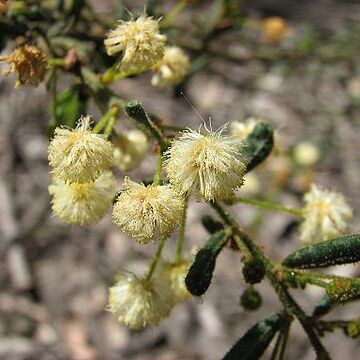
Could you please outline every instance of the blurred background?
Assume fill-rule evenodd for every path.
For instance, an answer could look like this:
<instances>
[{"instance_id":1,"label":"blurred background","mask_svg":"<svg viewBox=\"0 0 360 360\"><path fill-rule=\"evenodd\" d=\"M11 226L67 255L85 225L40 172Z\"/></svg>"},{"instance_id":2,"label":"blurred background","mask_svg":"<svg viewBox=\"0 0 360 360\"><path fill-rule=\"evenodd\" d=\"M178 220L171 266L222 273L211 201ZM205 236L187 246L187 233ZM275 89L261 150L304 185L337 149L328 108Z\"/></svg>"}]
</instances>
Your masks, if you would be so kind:
<instances>
[{"instance_id":1,"label":"blurred background","mask_svg":"<svg viewBox=\"0 0 360 360\"><path fill-rule=\"evenodd\" d=\"M219 258L211 287L203 298L178 305L159 328L131 331L119 324L106 309L108 287L113 284L114 275L125 268L140 274L146 267L155 246L139 246L112 225L110 213L97 225L84 228L66 225L52 215L47 189L50 179L47 161L47 125L50 114L50 98L44 85L13 89L14 79L0 77L0 305L0 359L72 359L77 360L110 359L208 360L219 359L252 324L279 309L280 305L272 289L265 281L256 287L263 297L263 305L256 313L242 308L238 300L246 287L242 277L239 255L228 249ZM290 1L282 0L230 1L234 12L241 11L239 24L224 22L213 32L212 23L219 18L218 1L185 1L173 22L170 37L190 55L193 65L192 72L184 84L175 89L159 90L150 85L150 73L122 80L112 86L128 100L138 99L147 110L158 115L168 124L198 128L202 122L180 94L182 90L206 120L210 115L213 128L232 121L243 121L249 117L261 118L270 122L276 130L276 148L269 160L252 174L240 194L283 203L290 206L302 206L302 196L313 182L344 193L355 214L350 231L359 231L360 201L360 2L355 0ZM241 223L273 259L279 260L300 245L297 234L297 217L237 204L233 209ZM200 223L203 215L214 215L208 206L192 201L189 206L186 250L202 245L208 236ZM360 357L360 343L338 330L322 339L334 359L355 359ZM311 360L315 356L301 327L294 322L285 359ZM97 13L103 15L127 9L137 15L143 11L145 3L141 1L92 0L92 4ZM310 312L323 295L323 290L310 286L304 291L293 291L295 298ZM155 159L150 153L140 167L130 175L138 181L152 175ZM350 304L336 310L331 316L335 318L353 318L359 315L359 304ZM180 2L174 1L151 1L149 5L167 15ZM330 269L333 274L360 276L359 265ZM170 254L176 243L170 239L166 251ZM88 112L99 118L96 108L91 105ZM117 173L120 188L123 174ZM124 118L119 127L128 127ZM3 54L14 47L9 43Z\"/></svg>"}]
</instances>

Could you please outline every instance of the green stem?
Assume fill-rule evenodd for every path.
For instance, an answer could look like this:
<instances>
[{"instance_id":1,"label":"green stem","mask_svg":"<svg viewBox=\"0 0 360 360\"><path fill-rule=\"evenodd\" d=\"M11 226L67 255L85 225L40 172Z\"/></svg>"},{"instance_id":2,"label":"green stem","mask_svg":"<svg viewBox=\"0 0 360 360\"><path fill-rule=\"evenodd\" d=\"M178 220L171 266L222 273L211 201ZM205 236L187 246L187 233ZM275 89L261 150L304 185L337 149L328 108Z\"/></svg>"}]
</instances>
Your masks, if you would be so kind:
<instances>
[{"instance_id":1,"label":"green stem","mask_svg":"<svg viewBox=\"0 0 360 360\"><path fill-rule=\"evenodd\" d=\"M320 321L319 320L318 325L321 330L331 332L336 329L347 329L348 326L351 321L341 320L331 320L329 321Z\"/></svg>"},{"instance_id":2,"label":"green stem","mask_svg":"<svg viewBox=\"0 0 360 360\"><path fill-rule=\"evenodd\" d=\"M271 358L271 360L283 360L284 358L287 343L291 324L292 323L292 319L286 319L281 327Z\"/></svg>"},{"instance_id":3,"label":"green stem","mask_svg":"<svg viewBox=\"0 0 360 360\"><path fill-rule=\"evenodd\" d=\"M50 58L48 59L48 63L50 66L57 67L64 67L65 63L65 60L61 58Z\"/></svg>"},{"instance_id":4,"label":"green stem","mask_svg":"<svg viewBox=\"0 0 360 360\"><path fill-rule=\"evenodd\" d=\"M304 272L294 271L293 269L289 269L284 267L283 270L283 280L291 285L292 284L310 284L325 288L337 277L332 276L328 275L322 275L314 273L308 272Z\"/></svg>"},{"instance_id":5,"label":"green stem","mask_svg":"<svg viewBox=\"0 0 360 360\"><path fill-rule=\"evenodd\" d=\"M147 282L149 280L150 280L161 258L161 254L164 247L164 246L166 239L161 239L159 245L152 261L150 265L148 273L146 277Z\"/></svg>"},{"instance_id":6,"label":"green stem","mask_svg":"<svg viewBox=\"0 0 360 360\"><path fill-rule=\"evenodd\" d=\"M303 216L303 211L300 209L287 207L280 204L277 204L262 200L257 200L244 197L239 197L232 199L228 202L231 204L238 203L240 202L259 207L266 209L268 209L285 212L295 215Z\"/></svg>"},{"instance_id":7,"label":"green stem","mask_svg":"<svg viewBox=\"0 0 360 360\"><path fill-rule=\"evenodd\" d=\"M114 128L117 118L118 117L115 116L111 117L105 129L104 134L107 137L109 137L111 134Z\"/></svg>"},{"instance_id":8,"label":"green stem","mask_svg":"<svg viewBox=\"0 0 360 360\"><path fill-rule=\"evenodd\" d=\"M99 121L94 128L93 127L92 133L97 134L105 128L111 120L117 116L119 112L119 108L115 106L113 107L111 107L108 111Z\"/></svg>"},{"instance_id":9,"label":"green stem","mask_svg":"<svg viewBox=\"0 0 360 360\"><path fill-rule=\"evenodd\" d=\"M184 208L183 212L180 226L179 231L176 254L176 262L180 262L183 258L183 247L185 239L186 220L186 216L188 204L188 197L186 197L184 201Z\"/></svg>"},{"instance_id":10,"label":"green stem","mask_svg":"<svg viewBox=\"0 0 360 360\"><path fill-rule=\"evenodd\" d=\"M240 239L253 255L263 262L266 271L266 275L270 281L280 300L288 313L293 314L299 321L307 334L312 345L315 350L319 360L329 360L331 359L327 351L322 344L315 330L313 320L309 318L295 301L289 293L286 285L279 280L277 275L278 271L277 269L268 257L263 253L255 242L243 232L242 232L233 216L226 211L217 203L214 203L210 205L215 209L226 224L237 228L235 231L235 235L239 235Z\"/></svg>"},{"instance_id":11,"label":"green stem","mask_svg":"<svg viewBox=\"0 0 360 360\"><path fill-rule=\"evenodd\" d=\"M153 185L160 185L162 177L162 154L160 150L159 152L156 164L156 169L153 182Z\"/></svg>"},{"instance_id":12,"label":"green stem","mask_svg":"<svg viewBox=\"0 0 360 360\"><path fill-rule=\"evenodd\" d=\"M122 79L132 75L136 75L140 72L138 71L126 71L128 72L120 71L118 70L119 64L119 62L116 62L113 66L106 70L100 77L100 81L105 85L109 85L114 82Z\"/></svg>"},{"instance_id":13,"label":"green stem","mask_svg":"<svg viewBox=\"0 0 360 360\"><path fill-rule=\"evenodd\" d=\"M174 22L176 18L183 9L187 6L188 2L187 0L181 0L177 2L177 3L167 14L161 22L161 27L163 28L171 26Z\"/></svg>"},{"instance_id":14,"label":"green stem","mask_svg":"<svg viewBox=\"0 0 360 360\"><path fill-rule=\"evenodd\" d=\"M178 132L182 132L183 131L187 129L185 127L181 127L172 125L160 124L159 126L161 130Z\"/></svg>"}]
</instances>

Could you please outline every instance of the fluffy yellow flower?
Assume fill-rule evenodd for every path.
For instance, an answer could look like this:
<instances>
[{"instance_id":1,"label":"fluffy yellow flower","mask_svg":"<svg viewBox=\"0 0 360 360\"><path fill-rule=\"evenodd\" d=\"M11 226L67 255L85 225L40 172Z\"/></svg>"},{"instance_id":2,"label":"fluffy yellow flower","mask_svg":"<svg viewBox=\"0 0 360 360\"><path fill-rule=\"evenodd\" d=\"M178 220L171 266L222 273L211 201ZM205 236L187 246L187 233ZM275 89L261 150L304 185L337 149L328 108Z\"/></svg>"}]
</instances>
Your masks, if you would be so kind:
<instances>
[{"instance_id":1,"label":"fluffy yellow flower","mask_svg":"<svg viewBox=\"0 0 360 360\"><path fill-rule=\"evenodd\" d=\"M231 135L235 136L243 140L253 131L259 120L251 117L247 119L244 122L234 121L230 123L229 128Z\"/></svg>"},{"instance_id":2,"label":"fluffy yellow flower","mask_svg":"<svg viewBox=\"0 0 360 360\"><path fill-rule=\"evenodd\" d=\"M53 196L52 203L52 209L57 216L69 224L80 225L87 225L101 220L105 213L110 207L115 196L115 189L116 181L113 175L110 171L104 171L94 182L84 183L67 183L61 180L55 180L49 187L49 193Z\"/></svg>"},{"instance_id":3,"label":"fluffy yellow flower","mask_svg":"<svg viewBox=\"0 0 360 360\"><path fill-rule=\"evenodd\" d=\"M304 212L304 220L300 228L300 237L303 242L315 242L332 238L340 235L347 229L347 222L351 220L353 215L351 207L348 204L342 194L335 192L324 190L313 184L309 192L305 194L304 199L305 203Z\"/></svg>"},{"instance_id":4,"label":"fluffy yellow flower","mask_svg":"<svg viewBox=\"0 0 360 360\"><path fill-rule=\"evenodd\" d=\"M168 185L151 185L147 186L131 181L127 176L124 180L124 188L113 208L113 220L122 230L125 234L132 237L139 243L145 244L158 237L161 239L167 239L179 224L180 224L184 206L184 202L183 198L176 194L174 190Z\"/></svg>"},{"instance_id":5,"label":"fluffy yellow flower","mask_svg":"<svg viewBox=\"0 0 360 360\"><path fill-rule=\"evenodd\" d=\"M48 153L49 164L53 167L52 173L55 178L72 183L85 183L93 181L101 173L111 167L113 155L113 146L103 135L90 133L90 116L86 116L81 118L76 129L56 128L54 137L50 143Z\"/></svg>"},{"instance_id":6,"label":"fluffy yellow flower","mask_svg":"<svg viewBox=\"0 0 360 360\"><path fill-rule=\"evenodd\" d=\"M299 165L304 166L314 166L318 161L320 157L320 153L318 148L313 144L310 142L305 141L300 143L294 148L294 159Z\"/></svg>"},{"instance_id":7,"label":"fluffy yellow flower","mask_svg":"<svg viewBox=\"0 0 360 360\"><path fill-rule=\"evenodd\" d=\"M279 17L269 17L263 21L263 31L264 41L265 41L269 43L278 43L288 34L289 30L288 26L286 22L283 18Z\"/></svg>"},{"instance_id":8,"label":"fluffy yellow flower","mask_svg":"<svg viewBox=\"0 0 360 360\"><path fill-rule=\"evenodd\" d=\"M35 86L42 82L45 76L48 66L46 56L41 50L34 46L28 45L24 45L19 47L14 50L8 55L4 56L0 56L0 61L5 61L10 65L9 68L4 71L4 76L14 72L18 74L18 78L15 85L16 88L21 86L25 84L29 84Z\"/></svg>"},{"instance_id":9,"label":"fluffy yellow flower","mask_svg":"<svg viewBox=\"0 0 360 360\"><path fill-rule=\"evenodd\" d=\"M259 177L253 172L248 172L244 177L244 184L241 188L241 194L252 195L250 196L255 196L259 194L261 190L261 183Z\"/></svg>"},{"instance_id":10,"label":"fluffy yellow flower","mask_svg":"<svg viewBox=\"0 0 360 360\"><path fill-rule=\"evenodd\" d=\"M168 286L172 293L173 302L175 306L175 304L189 299L191 295L187 289L185 283L185 278L191 265L190 262L186 261L175 262L175 263L163 261L159 265L157 269L155 274L158 279L162 282Z\"/></svg>"},{"instance_id":11,"label":"fluffy yellow flower","mask_svg":"<svg viewBox=\"0 0 360 360\"><path fill-rule=\"evenodd\" d=\"M189 71L190 67L190 63L189 58L184 52L181 48L173 46L174 47L167 47L165 50L164 56L159 65L156 69L156 73L154 75L152 79L152 85L161 87L165 87L169 86L176 85L182 82Z\"/></svg>"},{"instance_id":12,"label":"fluffy yellow flower","mask_svg":"<svg viewBox=\"0 0 360 360\"><path fill-rule=\"evenodd\" d=\"M114 166L118 167L122 171L129 171L135 168L141 163L145 156L149 147L148 137L142 132L137 130L132 130L120 134L113 140L114 148L114 155L113 162Z\"/></svg>"},{"instance_id":13,"label":"fluffy yellow flower","mask_svg":"<svg viewBox=\"0 0 360 360\"><path fill-rule=\"evenodd\" d=\"M207 130L202 134L189 129L183 133L181 137L173 142L172 146L167 152L166 168L170 182L176 191L182 195L198 191L199 197L203 197L206 201L223 200L230 198L233 194L233 190L240 187L243 183L243 179L246 169L245 159L242 153L243 144L241 140L234 137L222 134L224 127L219 131L215 132Z\"/></svg>"},{"instance_id":14,"label":"fluffy yellow flower","mask_svg":"<svg viewBox=\"0 0 360 360\"><path fill-rule=\"evenodd\" d=\"M117 27L108 34L104 42L108 55L113 55L119 52L123 52L123 55L119 70L126 72L131 72L135 73L147 70L151 68L159 62L163 58L166 40L166 36L159 33L158 21L145 15L141 15L138 19L125 22L121 20Z\"/></svg>"},{"instance_id":15,"label":"fluffy yellow flower","mask_svg":"<svg viewBox=\"0 0 360 360\"><path fill-rule=\"evenodd\" d=\"M161 320L165 318L170 314L172 307L171 294L166 286L155 280L155 281L137 278L133 273L126 273L119 276L117 283L109 291L109 300L108 309L113 315L117 317L118 321L133 329L139 329L148 325L153 326L157 326Z\"/></svg>"}]
</instances>

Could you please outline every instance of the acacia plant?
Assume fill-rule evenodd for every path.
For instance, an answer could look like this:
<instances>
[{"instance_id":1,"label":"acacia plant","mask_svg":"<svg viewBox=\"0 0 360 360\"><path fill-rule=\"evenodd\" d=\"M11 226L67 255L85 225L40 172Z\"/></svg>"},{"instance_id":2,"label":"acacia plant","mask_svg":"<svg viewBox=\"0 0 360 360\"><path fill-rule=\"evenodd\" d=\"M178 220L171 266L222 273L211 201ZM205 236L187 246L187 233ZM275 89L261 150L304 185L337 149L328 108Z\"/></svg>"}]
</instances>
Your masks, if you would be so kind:
<instances>
[{"instance_id":1,"label":"acacia plant","mask_svg":"<svg viewBox=\"0 0 360 360\"><path fill-rule=\"evenodd\" d=\"M141 103L111 89L110 85L124 78L140 76L145 72L152 72L152 85L180 89L188 78L206 65L213 54L208 42L227 28L242 28L247 16L236 1L213 1L207 21L184 37L179 37L179 29L173 24L177 16L191 1L180 0L168 14L161 14L161 2L149 1L147 8L139 15L130 15L121 6L116 16L98 16L86 0L1 1L0 32L1 47L8 46L0 59L10 64L4 74L17 73L16 87L27 85L36 86L44 82L52 97L48 134L50 138L48 157L53 181L49 186L53 212L64 221L73 225L89 225L101 220L105 213L112 208L113 223L140 245L157 247L145 275L121 272L109 293L108 309L120 322L134 329L158 325L171 311L176 304L205 294L210 285L219 254L229 248L238 251L243 264L243 280L249 285L240 301L245 308L256 310L261 304L261 297L254 287L265 279L270 282L279 299L279 312L268 316L248 330L228 352L223 359L259 359L275 337L272 359L283 359L292 322L299 321L320 360L332 358L320 340L328 332L341 327L347 336L356 337L360 332L360 319L328 321L321 319L338 306L360 298L360 279L314 273L314 269L360 261L360 234L346 234L347 225L352 217L352 210L342 195L314 184L304 198L304 208L296 209L253 198L238 197L235 192L244 184L244 177L267 159L274 147L274 130L268 122L254 119L246 123L232 122L229 132L226 125L214 131L205 124L198 130L167 125L158 114L151 113L151 109L144 109ZM300 218L299 237L306 244L289 255L279 263L275 263L246 231L230 208L238 202L292 214ZM188 202L191 197L204 202L216 212L218 218L204 217L203 224L210 236L194 257L184 252L184 244L191 233L185 234ZM291 294L291 288L305 288L308 283L325 289L326 294L311 314L306 314ZM137 167L149 152L150 144L158 157L152 179L136 181L128 176L128 172ZM264 40L276 44L287 33L286 24L281 18L266 21ZM177 231L177 248L172 261L163 259L162 252L167 239ZM102 116L99 120L87 113L88 105L93 100ZM117 181L112 170L115 166L124 174L120 192L116 192ZM117 119L126 117L135 129L119 130ZM65 73L70 78L67 88L59 92L59 81ZM307 55L294 47L293 54Z\"/></svg>"}]
</instances>

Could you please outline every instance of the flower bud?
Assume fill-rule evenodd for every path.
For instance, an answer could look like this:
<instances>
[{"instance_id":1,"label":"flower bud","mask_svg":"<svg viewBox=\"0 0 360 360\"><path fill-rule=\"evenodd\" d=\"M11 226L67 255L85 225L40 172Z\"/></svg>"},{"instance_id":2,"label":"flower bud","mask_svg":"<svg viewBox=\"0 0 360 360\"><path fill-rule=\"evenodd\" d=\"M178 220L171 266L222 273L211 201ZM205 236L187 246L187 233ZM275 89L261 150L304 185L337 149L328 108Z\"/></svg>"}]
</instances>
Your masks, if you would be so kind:
<instances>
[{"instance_id":1,"label":"flower bud","mask_svg":"<svg viewBox=\"0 0 360 360\"><path fill-rule=\"evenodd\" d=\"M249 284L253 284L260 283L264 277L265 275L265 268L263 263L259 259L255 258L252 257L244 262L243 268L242 270L245 281Z\"/></svg>"},{"instance_id":2,"label":"flower bud","mask_svg":"<svg viewBox=\"0 0 360 360\"><path fill-rule=\"evenodd\" d=\"M262 300L261 295L252 287L250 287L245 290L245 292L241 295L240 300L240 304L245 308L243 309L254 311L258 309L259 309L262 304Z\"/></svg>"}]
</instances>

